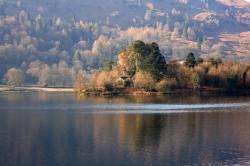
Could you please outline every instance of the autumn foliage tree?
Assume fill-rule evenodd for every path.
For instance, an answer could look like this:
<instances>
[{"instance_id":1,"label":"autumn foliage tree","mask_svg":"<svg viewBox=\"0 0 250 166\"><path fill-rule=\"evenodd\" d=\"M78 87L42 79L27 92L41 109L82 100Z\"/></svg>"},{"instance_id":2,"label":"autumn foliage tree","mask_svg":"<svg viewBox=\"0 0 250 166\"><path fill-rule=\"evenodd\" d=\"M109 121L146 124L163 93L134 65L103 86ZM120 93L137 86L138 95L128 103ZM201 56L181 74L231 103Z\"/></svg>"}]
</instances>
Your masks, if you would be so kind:
<instances>
[{"instance_id":1,"label":"autumn foliage tree","mask_svg":"<svg viewBox=\"0 0 250 166\"><path fill-rule=\"evenodd\" d=\"M85 74L82 70L81 72L79 72L77 77L76 78L74 85L74 88L76 92L79 92L84 89L88 88L90 84L89 85L89 80L86 75L86 72Z\"/></svg>"}]
</instances>

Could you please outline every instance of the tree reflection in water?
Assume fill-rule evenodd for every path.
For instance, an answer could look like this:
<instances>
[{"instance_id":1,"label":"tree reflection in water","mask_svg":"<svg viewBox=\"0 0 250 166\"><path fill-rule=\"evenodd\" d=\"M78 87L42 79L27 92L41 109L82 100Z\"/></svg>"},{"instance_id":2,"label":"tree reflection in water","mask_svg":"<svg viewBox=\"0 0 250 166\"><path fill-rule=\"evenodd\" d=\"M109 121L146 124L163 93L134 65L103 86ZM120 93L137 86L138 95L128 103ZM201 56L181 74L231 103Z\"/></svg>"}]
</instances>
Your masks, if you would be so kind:
<instances>
[{"instance_id":1,"label":"tree reflection in water","mask_svg":"<svg viewBox=\"0 0 250 166\"><path fill-rule=\"evenodd\" d=\"M83 110L75 111L72 107L69 111L65 110L65 104L70 105L78 104L85 105L91 104L116 103L122 104L133 103L163 103L164 99L160 97L156 97L152 100L140 98L135 99L131 98L87 98L76 101L73 95L61 95L50 94L42 97L31 95L19 95L15 94L15 98L0 96L0 104L7 103L8 107L0 107L0 165L23 165L27 166L32 165L163 165L164 162L168 165L184 165L201 164L206 165L211 164L215 165L222 164L226 165L239 164L246 164L250 159L250 111L249 107L240 109L242 110L232 108L230 112L223 112L214 110L215 112L181 113L163 114L88 114L82 113ZM26 100L28 109L31 101L39 106L48 105L48 107L56 105L58 109L51 109L39 110L39 107L32 107L34 110L29 109L25 110L11 109L13 105L20 106L24 106ZM202 103L205 99L198 97L192 97L192 99L187 98L186 103ZM220 101L233 100L249 101L249 98L235 98L216 98ZM166 97L166 102L174 103L183 102L184 98L170 99ZM208 98L207 102L213 102L213 100Z\"/></svg>"}]
</instances>

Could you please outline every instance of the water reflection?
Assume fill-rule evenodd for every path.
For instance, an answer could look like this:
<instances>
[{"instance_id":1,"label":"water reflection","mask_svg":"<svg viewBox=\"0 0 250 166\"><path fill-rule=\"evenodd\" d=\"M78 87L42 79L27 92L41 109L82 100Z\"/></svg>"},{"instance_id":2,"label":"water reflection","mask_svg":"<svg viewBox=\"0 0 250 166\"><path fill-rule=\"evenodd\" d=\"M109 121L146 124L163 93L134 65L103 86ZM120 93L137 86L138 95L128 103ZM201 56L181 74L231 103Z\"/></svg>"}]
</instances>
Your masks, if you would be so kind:
<instances>
[{"instance_id":1,"label":"water reflection","mask_svg":"<svg viewBox=\"0 0 250 166\"><path fill-rule=\"evenodd\" d=\"M146 165L206 165L211 164L216 165L223 164L227 165L238 164L245 164L250 161L250 115L249 108L245 107L240 110L232 110L229 112L202 112L166 114L81 114L80 112L64 111L35 110L22 110L0 109L0 165L22 165L26 166L33 165ZM71 94L65 95L51 94L44 97L44 94L22 94L14 96L16 100L0 95L0 104L19 105L29 105L31 101L39 105L59 105L67 103L76 103L85 105L89 104L106 103L154 103L164 103L164 98L155 98L154 100L144 99L120 98L109 99L99 98L95 99L89 98L78 100ZM236 102L241 101L247 102L249 98L232 98L228 99L219 98L219 101L232 100ZM186 103L203 102L202 98L196 97L195 101L187 98ZM172 98L172 101L166 100L167 103L178 103L179 99ZM212 99L207 101L212 102Z\"/></svg>"}]
</instances>

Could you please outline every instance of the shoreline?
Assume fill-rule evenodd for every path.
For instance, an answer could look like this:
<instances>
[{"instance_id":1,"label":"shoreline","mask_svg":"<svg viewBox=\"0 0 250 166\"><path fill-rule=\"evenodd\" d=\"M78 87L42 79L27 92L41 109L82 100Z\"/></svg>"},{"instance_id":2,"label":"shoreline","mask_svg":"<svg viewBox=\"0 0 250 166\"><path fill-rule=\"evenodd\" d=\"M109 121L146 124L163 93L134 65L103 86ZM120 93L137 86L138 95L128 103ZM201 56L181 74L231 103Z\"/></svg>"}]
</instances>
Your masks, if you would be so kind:
<instances>
[{"instance_id":1,"label":"shoreline","mask_svg":"<svg viewBox=\"0 0 250 166\"><path fill-rule=\"evenodd\" d=\"M250 97L250 90L248 89L229 90L213 88L202 88L200 89L195 90L191 89L179 89L171 90L163 92L149 92L142 90L127 90L121 91L123 90L113 91L90 91L92 92L87 91L75 92L79 94L79 95L88 96L152 96L171 95L249 95Z\"/></svg>"},{"instance_id":2,"label":"shoreline","mask_svg":"<svg viewBox=\"0 0 250 166\"><path fill-rule=\"evenodd\" d=\"M75 92L74 89L75 88L51 88L35 87L0 87L0 93L3 92Z\"/></svg>"},{"instance_id":3,"label":"shoreline","mask_svg":"<svg viewBox=\"0 0 250 166\"><path fill-rule=\"evenodd\" d=\"M179 89L171 90L163 92L148 92L141 90L135 90L129 89L131 90L100 91L95 91L87 92L83 91L79 92L76 92L74 88L55 88L51 87L47 88L41 87L11 87L5 86L7 87L0 87L0 93L5 92L53 92L72 93L76 93L81 96L81 95L88 96L151 96L172 95L222 95L249 95L250 97L250 89L228 90L213 88L203 88L195 90L191 89Z\"/></svg>"}]
</instances>

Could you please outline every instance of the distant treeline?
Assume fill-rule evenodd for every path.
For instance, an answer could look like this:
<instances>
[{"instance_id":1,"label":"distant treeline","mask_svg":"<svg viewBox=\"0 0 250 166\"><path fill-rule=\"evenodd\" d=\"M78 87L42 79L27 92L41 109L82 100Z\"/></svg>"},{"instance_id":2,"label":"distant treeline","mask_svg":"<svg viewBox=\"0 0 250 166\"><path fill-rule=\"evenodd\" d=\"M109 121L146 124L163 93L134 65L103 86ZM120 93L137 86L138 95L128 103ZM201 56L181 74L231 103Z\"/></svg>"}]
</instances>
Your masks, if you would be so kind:
<instances>
[{"instance_id":1,"label":"distant treeline","mask_svg":"<svg viewBox=\"0 0 250 166\"><path fill-rule=\"evenodd\" d=\"M221 49L220 44L210 44L203 32L203 25L183 15L178 15L178 17L173 14L169 14L163 22L158 22L151 26L131 27L124 29L117 27L112 27L108 25L102 25L92 22L86 22L72 18L72 20L64 20L60 17L56 17L52 19L46 18L41 15L33 17L25 10L21 10L17 15L5 15L0 13L0 82L6 84L12 85L35 84L43 86L47 85L50 86L72 86L74 81L79 74L91 70L102 69L105 61L115 61L119 51L125 48L132 42L136 40L142 40L146 42L157 41L161 48L162 53L167 61L180 57L184 57L190 51L201 54L205 54L216 55L221 53Z\"/></svg>"}]
</instances>

